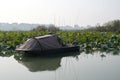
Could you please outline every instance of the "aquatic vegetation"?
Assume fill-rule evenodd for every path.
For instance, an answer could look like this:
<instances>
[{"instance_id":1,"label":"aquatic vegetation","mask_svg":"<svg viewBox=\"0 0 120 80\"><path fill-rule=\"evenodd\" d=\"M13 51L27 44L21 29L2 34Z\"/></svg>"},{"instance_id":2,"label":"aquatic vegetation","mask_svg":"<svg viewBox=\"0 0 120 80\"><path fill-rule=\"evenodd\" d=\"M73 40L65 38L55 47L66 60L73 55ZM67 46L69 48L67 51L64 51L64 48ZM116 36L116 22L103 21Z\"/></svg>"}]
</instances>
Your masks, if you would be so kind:
<instances>
[{"instance_id":1,"label":"aquatic vegetation","mask_svg":"<svg viewBox=\"0 0 120 80\"><path fill-rule=\"evenodd\" d=\"M119 50L120 48L120 34L118 34L111 32L97 32L81 31L57 31L55 34L60 37L63 41L64 43L68 44L72 44L73 41L77 41L79 44L77 45L80 45L82 51L83 50L85 49L90 50L99 49L104 50L108 50L112 48L117 49ZM49 33L48 31L21 31L16 32L18 31L0 31L0 52L10 51L14 51L17 45L23 44L25 40L27 40L29 38L42 35L46 34L50 34Z\"/></svg>"},{"instance_id":2,"label":"aquatic vegetation","mask_svg":"<svg viewBox=\"0 0 120 80\"><path fill-rule=\"evenodd\" d=\"M79 45L83 48L91 49L96 48L101 48L105 50L111 48L118 48L119 50L120 46L120 34L117 34L109 32L95 32L81 31L72 32L68 31L69 32L61 32L61 36L63 37L63 41L67 43L70 43L75 40L79 42Z\"/></svg>"}]
</instances>

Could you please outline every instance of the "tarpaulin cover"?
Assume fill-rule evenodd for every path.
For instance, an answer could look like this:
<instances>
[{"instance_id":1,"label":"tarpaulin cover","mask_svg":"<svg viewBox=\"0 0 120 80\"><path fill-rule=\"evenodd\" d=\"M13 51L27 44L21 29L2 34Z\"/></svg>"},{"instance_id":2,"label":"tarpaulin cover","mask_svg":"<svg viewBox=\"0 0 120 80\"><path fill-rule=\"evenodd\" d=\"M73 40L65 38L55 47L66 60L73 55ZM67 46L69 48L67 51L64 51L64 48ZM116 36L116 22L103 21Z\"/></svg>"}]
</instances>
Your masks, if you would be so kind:
<instances>
[{"instance_id":1,"label":"tarpaulin cover","mask_svg":"<svg viewBox=\"0 0 120 80\"><path fill-rule=\"evenodd\" d=\"M16 49L17 50L30 51L37 50L41 51L39 50L48 50L52 49L61 48L62 47L62 43L58 40L61 40L55 35L43 35L45 36L41 36L28 39L25 43Z\"/></svg>"}]
</instances>

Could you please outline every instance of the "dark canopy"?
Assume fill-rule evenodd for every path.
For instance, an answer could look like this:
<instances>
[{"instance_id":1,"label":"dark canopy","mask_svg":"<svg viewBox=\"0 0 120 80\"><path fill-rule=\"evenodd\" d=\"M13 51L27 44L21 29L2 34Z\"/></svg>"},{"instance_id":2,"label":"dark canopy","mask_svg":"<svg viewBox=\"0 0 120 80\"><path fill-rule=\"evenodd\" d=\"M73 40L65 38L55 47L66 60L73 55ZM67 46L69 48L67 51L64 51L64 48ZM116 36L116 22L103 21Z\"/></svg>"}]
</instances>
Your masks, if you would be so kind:
<instances>
[{"instance_id":1,"label":"dark canopy","mask_svg":"<svg viewBox=\"0 0 120 80\"><path fill-rule=\"evenodd\" d=\"M43 35L45 36L41 36L28 39L24 44L17 48L15 49L17 50L26 51L30 51L37 50L35 51L40 50L38 51L43 50L48 50L52 49L61 48L62 46L62 44L59 38L55 35Z\"/></svg>"}]
</instances>

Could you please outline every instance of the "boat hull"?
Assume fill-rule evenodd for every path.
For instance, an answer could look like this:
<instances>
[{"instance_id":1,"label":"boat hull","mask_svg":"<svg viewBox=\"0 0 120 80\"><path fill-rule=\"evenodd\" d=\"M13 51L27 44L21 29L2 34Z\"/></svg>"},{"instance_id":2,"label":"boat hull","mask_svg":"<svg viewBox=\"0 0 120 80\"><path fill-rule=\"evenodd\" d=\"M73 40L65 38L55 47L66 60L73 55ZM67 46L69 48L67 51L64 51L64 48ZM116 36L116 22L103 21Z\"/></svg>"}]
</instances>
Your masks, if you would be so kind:
<instances>
[{"instance_id":1,"label":"boat hull","mask_svg":"<svg viewBox=\"0 0 120 80\"><path fill-rule=\"evenodd\" d=\"M72 46L70 47L66 47L54 49L42 51L38 51L40 50L34 51L35 50L31 51L24 51L20 50L23 52L25 52L25 54L29 55L33 54L31 55L55 55L67 53L72 52L79 52L80 50L80 46Z\"/></svg>"}]
</instances>

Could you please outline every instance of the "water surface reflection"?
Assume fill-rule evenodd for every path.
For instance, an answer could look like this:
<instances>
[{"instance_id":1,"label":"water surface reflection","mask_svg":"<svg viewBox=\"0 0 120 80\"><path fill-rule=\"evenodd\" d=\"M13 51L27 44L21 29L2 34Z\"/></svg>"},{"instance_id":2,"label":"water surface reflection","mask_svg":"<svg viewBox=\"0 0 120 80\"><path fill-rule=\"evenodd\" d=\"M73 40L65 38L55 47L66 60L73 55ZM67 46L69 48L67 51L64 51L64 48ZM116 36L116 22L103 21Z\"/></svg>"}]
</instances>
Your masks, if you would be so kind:
<instances>
[{"instance_id":1,"label":"water surface reflection","mask_svg":"<svg viewBox=\"0 0 120 80\"><path fill-rule=\"evenodd\" d=\"M0 57L0 76L1 74L0 80L120 80L120 56L119 54L120 52L116 50L112 51L105 51L107 52L101 51L92 51L77 53L66 54L62 55L50 56L33 56L35 57L30 56L26 56L18 54L11 55L3 54Z\"/></svg>"},{"instance_id":2,"label":"water surface reflection","mask_svg":"<svg viewBox=\"0 0 120 80\"><path fill-rule=\"evenodd\" d=\"M29 55L31 56L26 55L22 54L24 55L19 55L19 54L14 56L14 57L19 63L24 65L24 66L28 68L29 71L33 72L42 71L47 71L45 70L50 71L52 71L58 69L61 65L60 66L61 60L64 56L65 57L71 56L74 57L78 56L80 53L79 52L77 53L66 53L63 55L54 55L50 56L52 55L44 56L34 56L36 55L33 56Z\"/></svg>"}]
</instances>

